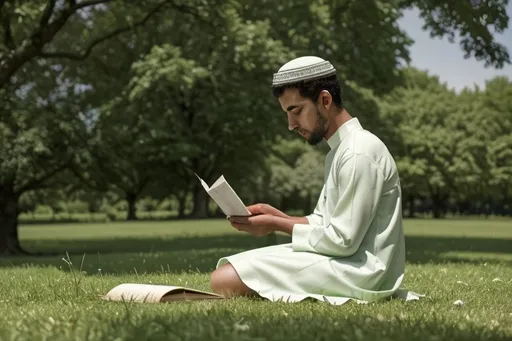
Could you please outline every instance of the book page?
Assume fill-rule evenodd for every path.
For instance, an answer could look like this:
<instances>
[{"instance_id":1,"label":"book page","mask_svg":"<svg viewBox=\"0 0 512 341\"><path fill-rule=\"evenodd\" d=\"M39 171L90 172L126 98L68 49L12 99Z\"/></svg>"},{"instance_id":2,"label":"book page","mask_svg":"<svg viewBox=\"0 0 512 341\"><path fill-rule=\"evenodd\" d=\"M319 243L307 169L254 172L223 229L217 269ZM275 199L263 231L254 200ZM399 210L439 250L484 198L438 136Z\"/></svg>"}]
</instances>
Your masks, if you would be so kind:
<instances>
[{"instance_id":1,"label":"book page","mask_svg":"<svg viewBox=\"0 0 512 341\"><path fill-rule=\"evenodd\" d=\"M231 187L225 179L224 176L219 177L211 188L196 174L202 185L206 191L209 195L219 207L226 216L250 216L251 214L246 207L242 201L236 193Z\"/></svg>"},{"instance_id":2,"label":"book page","mask_svg":"<svg viewBox=\"0 0 512 341\"><path fill-rule=\"evenodd\" d=\"M173 300L195 299L206 298L223 298L223 297L214 293L188 288L177 286L144 284L124 283L115 287L106 294L103 298L106 300L139 302L150 303L163 302Z\"/></svg>"},{"instance_id":3,"label":"book page","mask_svg":"<svg viewBox=\"0 0 512 341\"><path fill-rule=\"evenodd\" d=\"M216 187L210 189L210 195L215 201L219 206L226 216L250 216L251 214L236 193L227 182L223 182Z\"/></svg>"},{"instance_id":4,"label":"book page","mask_svg":"<svg viewBox=\"0 0 512 341\"><path fill-rule=\"evenodd\" d=\"M211 187L211 189L212 189L218 186L222 183L226 182L226 181L223 175L221 175Z\"/></svg>"},{"instance_id":5,"label":"book page","mask_svg":"<svg viewBox=\"0 0 512 341\"><path fill-rule=\"evenodd\" d=\"M210 189L207 183L203 180L195 173L196 176L200 181L204 189L205 189L208 193Z\"/></svg>"},{"instance_id":6,"label":"book page","mask_svg":"<svg viewBox=\"0 0 512 341\"><path fill-rule=\"evenodd\" d=\"M160 300L164 295L173 290L180 289L184 289L181 287L170 286L164 285L158 285L140 284L126 283L117 286L108 292L105 298L113 300L120 300L140 302L160 302Z\"/></svg>"}]
</instances>

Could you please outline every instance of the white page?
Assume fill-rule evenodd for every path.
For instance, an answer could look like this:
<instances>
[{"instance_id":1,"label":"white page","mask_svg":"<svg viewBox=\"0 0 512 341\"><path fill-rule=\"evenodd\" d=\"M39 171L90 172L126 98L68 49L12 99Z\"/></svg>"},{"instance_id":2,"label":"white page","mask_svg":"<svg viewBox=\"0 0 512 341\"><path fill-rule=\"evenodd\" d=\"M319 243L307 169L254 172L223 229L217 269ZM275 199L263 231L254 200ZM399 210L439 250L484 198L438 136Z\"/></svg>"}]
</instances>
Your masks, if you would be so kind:
<instances>
[{"instance_id":1,"label":"white page","mask_svg":"<svg viewBox=\"0 0 512 341\"><path fill-rule=\"evenodd\" d=\"M231 187L222 175L215 183L211 188L196 174L205 189L209 195L219 207L223 212L227 216L250 216L251 214L246 207L242 201L236 193Z\"/></svg>"},{"instance_id":2,"label":"white page","mask_svg":"<svg viewBox=\"0 0 512 341\"><path fill-rule=\"evenodd\" d=\"M162 297L167 293L173 290L177 289L181 289L181 287L162 285L134 284L136 283L126 283L117 286L108 292L106 296L107 299L116 300L122 300L140 302L159 302Z\"/></svg>"},{"instance_id":3,"label":"white page","mask_svg":"<svg viewBox=\"0 0 512 341\"><path fill-rule=\"evenodd\" d=\"M226 181L223 175L221 175L211 187L211 189L212 189L220 185L221 183L226 182Z\"/></svg>"},{"instance_id":4,"label":"white page","mask_svg":"<svg viewBox=\"0 0 512 341\"><path fill-rule=\"evenodd\" d=\"M209 188L210 189L207 183L204 181L203 181L195 172L196 178L197 176L200 181L204 189L208 192L209 192Z\"/></svg>"},{"instance_id":5,"label":"white page","mask_svg":"<svg viewBox=\"0 0 512 341\"><path fill-rule=\"evenodd\" d=\"M209 295L212 296L217 296L217 294L200 290L177 286L152 284L123 283L113 288L105 295L104 299L118 301L128 301L152 303L159 302L162 297L171 292L176 290L180 291L185 290L189 292Z\"/></svg>"}]
</instances>

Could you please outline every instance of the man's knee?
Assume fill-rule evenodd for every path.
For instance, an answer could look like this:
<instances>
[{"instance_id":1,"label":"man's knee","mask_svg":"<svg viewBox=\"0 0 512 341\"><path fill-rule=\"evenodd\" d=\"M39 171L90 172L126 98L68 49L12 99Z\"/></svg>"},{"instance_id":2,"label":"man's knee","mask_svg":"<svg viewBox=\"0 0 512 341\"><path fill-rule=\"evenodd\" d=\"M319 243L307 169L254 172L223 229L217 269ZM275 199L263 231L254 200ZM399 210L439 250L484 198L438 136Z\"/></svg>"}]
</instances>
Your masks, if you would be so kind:
<instances>
[{"instance_id":1,"label":"man's knee","mask_svg":"<svg viewBox=\"0 0 512 341\"><path fill-rule=\"evenodd\" d=\"M211 287L214 292L218 294L222 295L226 297L239 296L244 296L252 294L252 292L241 280L238 274L234 268L231 264L225 264L212 272L211 277Z\"/></svg>"}]
</instances>

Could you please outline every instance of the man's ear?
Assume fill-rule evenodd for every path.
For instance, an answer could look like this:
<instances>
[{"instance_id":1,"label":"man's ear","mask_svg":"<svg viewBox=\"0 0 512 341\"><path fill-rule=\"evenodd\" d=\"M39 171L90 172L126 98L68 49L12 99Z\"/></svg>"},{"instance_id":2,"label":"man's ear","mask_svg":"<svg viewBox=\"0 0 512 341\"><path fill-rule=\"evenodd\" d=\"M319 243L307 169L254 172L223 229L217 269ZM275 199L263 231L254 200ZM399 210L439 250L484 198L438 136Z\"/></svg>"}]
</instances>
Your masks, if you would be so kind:
<instances>
[{"instance_id":1,"label":"man's ear","mask_svg":"<svg viewBox=\"0 0 512 341\"><path fill-rule=\"evenodd\" d=\"M319 96L319 104L327 110L329 110L332 104L332 97L330 93L326 90L322 90Z\"/></svg>"}]
</instances>

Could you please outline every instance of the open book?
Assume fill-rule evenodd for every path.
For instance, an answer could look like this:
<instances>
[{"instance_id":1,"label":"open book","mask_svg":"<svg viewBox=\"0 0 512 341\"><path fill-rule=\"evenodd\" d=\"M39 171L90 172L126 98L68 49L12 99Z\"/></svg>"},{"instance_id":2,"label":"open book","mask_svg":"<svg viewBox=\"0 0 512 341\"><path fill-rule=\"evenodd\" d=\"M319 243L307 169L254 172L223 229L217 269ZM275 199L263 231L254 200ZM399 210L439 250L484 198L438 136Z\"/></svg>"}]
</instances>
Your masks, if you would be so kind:
<instances>
[{"instance_id":1,"label":"open book","mask_svg":"<svg viewBox=\"0 0 512 341\"><path fill-rule=\"evenodd\" d=\"M196 174L202 185L211 198L212 198L226 216L249 216L252 214L250 212L236 193L228 183L225 179L223 175L219 177L215 183L210 187Z\"/></svg>"},{"instance_id":2,"label":"open book","mask_svg":"<svg viewBox=\"0 0 512 341\"><path fill-rule=\"evenodd\" d=\"M141 284L125 283L117 286L110 290L102 299L114 301L126 301L146 303L152 303L176 301L196 300L219 299L223 299L224 297L217 294L184 287L163 285Z\"/></svg>"}]
</instances>

